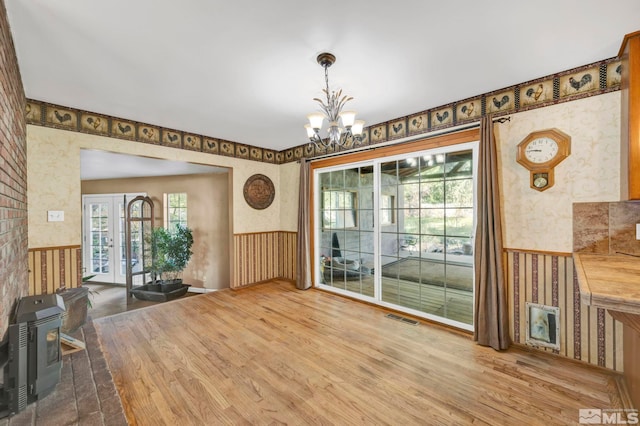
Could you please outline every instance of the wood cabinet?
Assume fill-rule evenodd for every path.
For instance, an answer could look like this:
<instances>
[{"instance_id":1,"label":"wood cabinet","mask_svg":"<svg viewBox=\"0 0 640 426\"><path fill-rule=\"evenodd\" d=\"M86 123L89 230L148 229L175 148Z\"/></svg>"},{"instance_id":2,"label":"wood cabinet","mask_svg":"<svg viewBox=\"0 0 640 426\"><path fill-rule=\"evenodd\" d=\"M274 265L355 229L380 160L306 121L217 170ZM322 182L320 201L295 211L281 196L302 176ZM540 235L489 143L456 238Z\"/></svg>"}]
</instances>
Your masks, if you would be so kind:
<instances>
[{"instance_id":1,"label":"wood cabinet","mask_svg":"<svg viewBox=\"0 0 640 426\"><path fill-rule=\"evenodd\" d=\"M580 291L581 300L587 305L607 310L612 317L623 324L623 360L624 376L628 393L634 407L640 408L640 359L638 355L640 350L640 295L637 278L640 274L640 260L634 256L581 253L574 253L573 258Z\"/></svg>"},{"instance_id":2,"label":"wood cabinet","mask_svg":"<svg viewBox=\"0 0 640 426\"><path fill-rule=\"evenodd\" d=\"M622 96L621 117L621 200L640 200L640 31L625 35L618 55L622 61L622 69L621 92Z\"/></svg>"}]
</instances>

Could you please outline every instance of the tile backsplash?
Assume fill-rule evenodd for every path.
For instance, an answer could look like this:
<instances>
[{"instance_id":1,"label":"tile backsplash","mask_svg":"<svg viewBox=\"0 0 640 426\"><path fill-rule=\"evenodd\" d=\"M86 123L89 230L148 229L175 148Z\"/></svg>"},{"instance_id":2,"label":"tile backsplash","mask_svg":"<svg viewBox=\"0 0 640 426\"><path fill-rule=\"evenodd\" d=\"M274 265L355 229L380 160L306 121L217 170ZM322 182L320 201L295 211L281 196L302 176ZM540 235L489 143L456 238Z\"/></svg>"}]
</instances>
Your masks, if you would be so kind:
<instances>
[{"instance_id":1,"label":"tile backsplash","mask_svg":"<svg viewBox=\"0 0 640 426\"><path fill-rule=\"evenodd\" d=\"M640 201L624 201L622 202L590 202L573 204L573 251L602 254L613 254L620 253L640 255L640 241L635 239L636 223L640 223Z\"/></svg>"}]
</instances>

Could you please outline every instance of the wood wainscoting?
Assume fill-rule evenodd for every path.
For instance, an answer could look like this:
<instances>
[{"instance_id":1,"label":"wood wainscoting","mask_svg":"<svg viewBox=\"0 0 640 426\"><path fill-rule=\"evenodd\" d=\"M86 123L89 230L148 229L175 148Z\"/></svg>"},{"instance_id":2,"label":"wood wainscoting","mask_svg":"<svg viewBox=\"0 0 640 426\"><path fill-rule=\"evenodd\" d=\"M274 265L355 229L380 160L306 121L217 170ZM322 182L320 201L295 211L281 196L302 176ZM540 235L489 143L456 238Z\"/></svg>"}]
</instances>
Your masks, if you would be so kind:
<instances>
[{"instance_id":1,"label":"wood wainscoting","mask_svg":"<svg viewBox=\"0 0 640 426\"><path fill-rule=\"evenodd\" d=\"M297 233L286 231L273 231L269 232L237 234L234 235L234 279L230 287L237 288L277 278L281 278L289 280L295 280L296 239Z\"/></svg>"},{"instance_id":2,"label":"wood wainscoting","mask_svg":"<svg viewBox=\"0 0 640 426\"><path fill-rule=\"evenodd\" d=\"M507 283L509 298L510 332L513 343L525 344L526 336L526 302L536 303L553 306L560 308L560 351L544 348L539 349L617 371L623 371L623 324L613 319L606 310L592 307L581 302L577 279L572 258L570 253L547 253L524 250L506 249L506 265Z\"/></svg>"},{"instance_id":3,"label":"wood wainscoting","mask_svg":"<svg viewBox=\"0 0 640 426\"><path fill-rule=\"evenodd\" d=\"M78 245L70 246L38 248L29 248L28 253L29 281L29 295L51 294L64 287L69 288L75 288L80 286L82 282L82 264L81 247Z\"/></svg>"}]
</instances>

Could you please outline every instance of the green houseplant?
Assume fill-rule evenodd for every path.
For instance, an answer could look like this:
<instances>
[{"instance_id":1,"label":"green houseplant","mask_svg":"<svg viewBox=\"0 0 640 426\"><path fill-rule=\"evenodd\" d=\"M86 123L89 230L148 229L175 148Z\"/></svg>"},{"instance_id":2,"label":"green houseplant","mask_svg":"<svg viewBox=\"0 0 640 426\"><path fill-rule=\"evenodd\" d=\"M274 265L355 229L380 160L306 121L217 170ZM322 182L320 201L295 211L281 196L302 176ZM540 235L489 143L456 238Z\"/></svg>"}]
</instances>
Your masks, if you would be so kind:
<instances>
[{"instance_id":1,"label":"green houseplant","mask_svg":"<svg viewBox=\"0 0 640 426\"><path fill-rule=\"evenodd\" d=\"M152 259L151 270L152 278L156 283L165 284L182 284L180 274L187 265L193 253L191 250L193 243L193 239L192 230L185 226L178 224L174 230L168 230L162 227L154 228L151 235Z\"/></svg>"}]
</instances>

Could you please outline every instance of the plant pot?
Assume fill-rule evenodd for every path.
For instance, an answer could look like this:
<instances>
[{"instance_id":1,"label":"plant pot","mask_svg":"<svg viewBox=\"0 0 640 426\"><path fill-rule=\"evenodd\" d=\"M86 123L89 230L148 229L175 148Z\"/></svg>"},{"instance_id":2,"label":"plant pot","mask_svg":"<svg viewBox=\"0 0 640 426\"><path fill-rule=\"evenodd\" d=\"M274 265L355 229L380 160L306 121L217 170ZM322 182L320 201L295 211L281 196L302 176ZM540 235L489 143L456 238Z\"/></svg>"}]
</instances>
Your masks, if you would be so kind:
<instances>
[{"instance_id":1,"label":"plant pot","mask_svg":"<svg viewBox=\"0 0 640 426\"><path fill-rule=\"evenodd\" d=\"M181 279L174 279L172 280L155 280L157 281L147 283L149 291L163 292L164 293L173 291L182 288L183 284Z\"/></svg>"},{"instance_id":2,"label":"plant pot","mask_svg":"<svg viewBox=\"0 0 640 426\"><path fill-rule=\"evenodd\" d=\"M177 284L173 283L168 285L156 284L152 284L148 284L133 288L131 292L136 298L140 300L162 302L172 300L182 296L187 292L190 285L184 284Z\"/></svg>"},{"instance_id":3,"label":"plant pot","mask_svg":"<svg viewBox=\"0 0 640 426\"><path fill-rule=\"evenodd\" d=\"M171 280L164 280L160 282L160 286L162 287L162 292L168 292L182 288L183 284L181 279L175 279Z\"/></svg>"}]
</instances>

